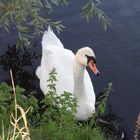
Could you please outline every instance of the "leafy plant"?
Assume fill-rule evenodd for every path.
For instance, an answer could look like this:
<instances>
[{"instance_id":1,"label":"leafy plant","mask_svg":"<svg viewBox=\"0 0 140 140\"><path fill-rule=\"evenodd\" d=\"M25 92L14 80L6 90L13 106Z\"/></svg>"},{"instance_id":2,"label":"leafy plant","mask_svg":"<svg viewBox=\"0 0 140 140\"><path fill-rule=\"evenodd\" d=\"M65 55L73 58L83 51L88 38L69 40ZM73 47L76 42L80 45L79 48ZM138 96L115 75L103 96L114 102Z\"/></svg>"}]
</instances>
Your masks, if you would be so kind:
<instances>
[{"instance_id":1,"label":"leafy plant","mask_svg":"<svg viewBox=\"0 0 140 140\"><path fill-rule=\"evenodd\" d=\"M120 139L120 140L125 137L124 131L123 133L119 128L119 123L121 120L117 115L112 112L111 104L110 106L108 103L108 98L109 94L113 91L112 87L112 83L108 83L108 86L105 92L99 94L101 95L97 96L96 103L96 112L91 120L93 121L92 119L94 118L94 125L96 125L101 128L101 129L105 134L107 138L114 139Z\"/></svg>"},{"instance_id":2,"label":"leafy plant","mask_svg":"<svg viewBox=\"0 0 140 140\"><path fill-rule=\"evenodd\" d=\"M28 40L34 37L35 35L39 35L46 29L48 25L54 26L55 27L57 31L61 31L64 27L61 23L61 21L53 21L50 17L50 13L54 11L53 10L54 6L67 6L70 2L70 0L1 0L0 3L0 28L7 32L10 32L11 28L11 27L16 29L18 34L19 38L18 44L21 44L27 46L31 46L31 42ZM110 25L110 21L106 14L99 8L97 7L102 3L98 0L88 0L88 1L82 9L81 15L89 21L93 16L97 16L98 18L103 24L104 29L106 30L108 25ZM42 13L43 9L44 10L46 14L44 16Z\"/></svg>"},{"instance_id":3,"label":"leafy plant","mask_svg":"<svg viewBox=\"0 0 140 140\"><path fill-rule=\"evenodd\" d=\"M26 97L23 93L24 89L19 87L20 86L15 86L16 96L17 103L21 106L27 111L30 106L30 110L27 115L25 110L24 114L26 114L28 126L30 130L31 139L35 140L38 139L44 140L48 139L53 140L60 140L64 139L69 140L75 140L79 139L83 140L87 139L92 140L102 140L121 139L118 135L119 131L118 123L115 117L111 112L107 110L107 99L109 94L112 89L112 83L108 84L108 87L105 93L103 93L97 98L96 111L93 116L89 121L83 122L76 121L74 116L75 116L77 104L73 96L69 93L65 92L59 96L56 95L56 89L57 73L54 68L50 73L49 79L48 80L48 84L49 90L43 100L39 100L34 97L30 95ZM3 126L8 129L10 125L9 122L10 115L15 109L16 111L15 104L15 99L12 91L12 87L7 85L6 83L2 83L0 87L0 109L4 107L5 109L0 114L1 120L3 120ZM23 110L17 109L17 116L12 119L12 124L15 124L14 118L20 118L20 114ZM18 121L20 127L24 126L24 122ZM9 129L4 131L8 133ZM9 121L5 121L5 119L8 120ZM4 111L7 110L7 112Z\"/></svg>"},{"instance_id":4,"label":"leafy plant","mask_svg":"<svg viewBox=\"0 0 140 140\"><path fill-rule=\"evenodd\" d=\"M14 100L11 104L12 106L8 109L11 109L5 112L6 111L2 110L1 114L3 115L1 116L2 120L2 135L0 135L0 139L3 140L15 140L21 138L19 139L26 140L30 140L29 134L30 136L29 130L27 124L26 114L29 110L29 107L28 109L25 113L24 109L21 106L17 104L17 101L16 92L19 92L23 90L19 88L17 88L15 87L13 77L11 69L10 71L11 78L12 84L12 89ZM3 97L5 97L6 101L8 100L10 96L9 92L11 92L11 88L9 88L4 82L2 88L1 87L1 92L4 90L5 92L7 89L6 95L9 95L7 96L5 96L5 94L2 93L0 94L2 98L3 99L4 99ZM3 124L3 120L5 120L5 118L2 118L3 116L4 115L4 117L10 118L9 119L8 123L9 122L10 122L12 126L10 127L9 125L9 129L7 133L6 135L5 130L4 126L6 126ZM7 106L4 106L7 104L2 105L7 109ZM8 113L8 116L5 116L7 115ZM5 114L3 113L6 113L6 115ZM7 105L9 105L8 103Z\"/></svg>"},{"instance_id":5,"label":"leafy plant","mask_svg":"<svg viewBox=\"0 0 140 140\"><path fill-rule=\"evenodd\" d=\"M5 83L1 83L0 88L0 113L1 111L0 115L1 121L3 117L4 119L5 115L10 114L8 113L12 111L11 107L12 101L11 90L12 92L12 87L10 87Z\"/></svg>"},{"instance_id":6,"label":"leafy plant","mask_svg":"<svg viewBox=\"0 0 140 140\"><path fill-rule=\"evenodd\" d=\"M69 121L72 122L70 121L74 122L74 115L76 111L76 107L77 105L75 100L72 94L65 92L60 96L56 95L56 84L55 82L57 81L56 74L57 74L55 69L52 69L52 70L49 75L48 84L49 90L44 99L40 101L40 107L41 105L40 111L39 111L41 115L40 116L40 121L35 122L39 125L41 124L43 125L44 123L48 123L48 121L54 121L58 123L59 124L63 123L68 124L69 124ZM38 110L37 113L35 114L38 114ZM32 120L34 120L33 118Z\"/></svg>"},{"instance_id":7,"label":"leafy plant","mask_svg":"<svg viewBox=\"0 0 140 140\"><path fill-rule=\"evenodd\" d=\"M41 102L41 109L42 113L40 120L40 124L38 124L37 128L32 129L31 134L33 133L37 135L32 135L32 139L36 139L34 138L45 140L45 139L56 140L66 139L67 140L75 140L79 139L83 140L87 139L94 140L104 140L106 139L104 135L101 131L99 127L93 127L87 124L88 125L84 125L79 122L76 122L75 119L74 114L75 116L77 104L76 101L72 95L72 94L65 92L59 96L56 95L56 88L57 74L55 69L52 69L51 73L50 71L50 77L48 80L48 84L49 90L45 97ZM40 135L36 134L39 133Z\"/></svg>"},{"instance_id":8,"label":"leafy plant","mask_svg":"<svg viewBox=\"0 0 140 140\"><path fill-rule=\"evenodd\" d=\"M94 3L93 0L89 0L89 2L82 8L82 12L81 15L84 19L85 17L88 22L90 22L88 21L94 17L92 16L96 16L100 21L101 19L102 24L104 28L104 30L107 30L107 27L112 25L109 23L111 22L107 15L99 8L97 7L102 3L98 0L94 0L96 1Z\"/></svg>"},{"instance_id":9,"label":"leafy plant","mask_svg":"<svg viewBox=\"0 0 140 140\"><path fill-rule=\"evenodd\" d=\"M1 127L4 124L5 128L9 128L10 127L9 120L12 113L12 111L13 113L15 109L14 105L15 107L15 101L14 103L15 98L14 96L12 87L7 85L6 83L1 83L0 88L0 121L1 119L0 124ZM18 104L16 109L20 111L20 112L22 111L22 107L26 110L28 110L29 106L31 109L32 110L28 112L27 116L29 119L32 115L32 112L36 110L38 107L38 101L35 97L30 95L30 96L27 97L23 94L24 90L24 89L18 86L15 87L16 95L16 101ZM3 119L3 123L2 121ZM1 131L1 128L0 129Z\"/></svg>"},{"instance_id":10,"label":"leafy plant","mask_svg":"<svg viewBox=\"0 0 140 140\"><path fill-rule=\"evenodd\" d=\"M15 27L17 30L19 38L21 42L20 43L24 44L29 47L30 43L28 39L34 37L30 35L35 34L33 35L38 34L38 36L47 25L54 25L57 30L63 28L63 27L60 23L62 22L60 21L53 21L49 18L46 19L46 18L41 15L41 9L44 8L46 9L48 15L52 10L53 5L62 6L62 5L66 5L68 4L68 0L52 0L48 1L44 0L27 0L29 1L21 0L7 0L5 1L1 0L0 3L0 14L1 18L0 23L0 27L6 31L7 32L11 31L10 30L10 27L11 25ZM30 30L30 27L32 27L32 30Z\"/></svg>"}]
</instances>

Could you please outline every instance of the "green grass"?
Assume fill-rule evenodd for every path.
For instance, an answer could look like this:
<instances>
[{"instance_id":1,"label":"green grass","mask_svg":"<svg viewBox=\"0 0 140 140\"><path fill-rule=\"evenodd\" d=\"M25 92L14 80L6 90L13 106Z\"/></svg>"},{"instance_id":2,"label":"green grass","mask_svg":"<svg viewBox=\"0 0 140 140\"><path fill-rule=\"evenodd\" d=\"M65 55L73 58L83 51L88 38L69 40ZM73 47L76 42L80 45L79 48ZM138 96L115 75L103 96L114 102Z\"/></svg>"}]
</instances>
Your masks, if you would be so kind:
<instances>
[{"instance_id":1,"label":"green grass","mask_svg":"<svg viewBox=\"0 0 140 140\"><path fill-rule=\"evenodd\" d=\"M55 122L51 122L49 123L45 126L40 127L36 129L31 129L31 139L36 140L38 139L43 140L49 139L50 140L64 140L62 139L67 140L106 140L106 139L103 133L99 131L99 129L92 128L87 125L88 126L83 126L79 127L81 126L70 127L72 126L68 127L63 127L63 128L58 126Z\"/></svg>"}]
</instances>

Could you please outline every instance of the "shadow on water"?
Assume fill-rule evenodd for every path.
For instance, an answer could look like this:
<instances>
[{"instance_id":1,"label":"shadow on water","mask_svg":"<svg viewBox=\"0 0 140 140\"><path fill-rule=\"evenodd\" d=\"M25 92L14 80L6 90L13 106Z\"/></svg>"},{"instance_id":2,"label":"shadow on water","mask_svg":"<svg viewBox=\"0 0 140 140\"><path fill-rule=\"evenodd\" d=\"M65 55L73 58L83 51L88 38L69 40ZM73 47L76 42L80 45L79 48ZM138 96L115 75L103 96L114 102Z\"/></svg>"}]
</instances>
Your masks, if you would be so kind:
<instances>
[{"instance_id":1,"label":"shadow on water","mask_svg":"<svg viewBox=\"0 0 140 140\"><path fill-rule=\"evenodd\" d=\"M24 93L25 95L32 94L38 98L42 98L43 96L42 92L40 91L39 84L38 80L35 73L36 68L34 68L33 64L35 60L39 59L42 56L31 50L37 46L35 45L34 44L32 48L22 47L14 45L12 46L8 45L7 47L7 51L2 55L0 57L0 65L3 70L7 73L6 75L10 74L9 73L10 68L11 69L13 73L14 79L16 85L20 85L22 88L26 89L25 93ZM4 81L10 84L11 83L10 76L8 77L4 76L6 77Z\"/></svg>"}]
</instances>

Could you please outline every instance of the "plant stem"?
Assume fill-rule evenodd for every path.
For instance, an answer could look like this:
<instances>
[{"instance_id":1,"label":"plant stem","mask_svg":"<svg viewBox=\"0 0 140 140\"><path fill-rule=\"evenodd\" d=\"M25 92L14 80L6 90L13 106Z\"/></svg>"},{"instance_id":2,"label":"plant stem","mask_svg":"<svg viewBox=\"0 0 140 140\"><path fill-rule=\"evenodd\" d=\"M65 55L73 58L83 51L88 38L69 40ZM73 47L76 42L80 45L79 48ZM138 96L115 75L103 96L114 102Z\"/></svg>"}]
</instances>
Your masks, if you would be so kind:
<instances>
[{"instance_id":1,"label":"plant stem","mask_svg":"<svg viewBox=\"0 0 140 140\"><path fill-rule=\"evenodd\" d=\"M14 102L15 114L14 119L15 117L15 125L12 139L14 139L14 137L16 132L17 120L16 122L17 118L17 104L16 95L16 91L14 82L12 70L10 68L10 73L12 85L14 96Z\"/></svg>"}]
</instances>

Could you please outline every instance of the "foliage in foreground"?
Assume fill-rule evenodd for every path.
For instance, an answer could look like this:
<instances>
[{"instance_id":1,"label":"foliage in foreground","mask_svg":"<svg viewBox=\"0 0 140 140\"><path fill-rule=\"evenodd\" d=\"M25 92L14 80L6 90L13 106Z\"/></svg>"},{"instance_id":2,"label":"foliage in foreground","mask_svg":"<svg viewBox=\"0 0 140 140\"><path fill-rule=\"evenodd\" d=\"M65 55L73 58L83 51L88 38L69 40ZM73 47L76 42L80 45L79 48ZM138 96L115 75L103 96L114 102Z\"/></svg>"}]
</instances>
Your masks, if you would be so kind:
<instances>
[{"instance_id":1,"label":"foliage in foreground","mask_svg":"<svg viewBox=\"0 0 140 140\"><path fill-rule=\"evenodd\" d=\"M26 110L31 106L31 110L27 113L28 124L31 129L31 135L32 139L38 138L42 139L46 137L58 138L58 129L62 133L59 137L66 135L68 135L68 140L70 132L73 139L79 138L81 134L85 139L96 135L93 133L95 132L97 137L103 138L104 133L108 137L114 139L121 136L121 133L118 126L118 121L120 121L116 115L112 113L111 109L106 104L109 93L112 91L112 85L110 82L106 91L97 96L96 103L96 113L93 118L86 122L75 122L73 112L74 114L76 106L75 101L69 93L65 92L62 96L58 97L54 94L56 91L55 87L55 83L57 79L57 75L54 69L50 74L50 78L48 81L48 85L50 89L48 95L48 96L42 98L42 93L38 89L38 83L32 66L34 62L39 56L35 52L31 52L31 48L29 49L23 47L24 49L14 47L16 46L15 44L13 47L9 46L7 51L0 57L0 64L5 72L6 70L8 75L8 69L13 69L14 80L17 85L16 88L16 95L18 104ZM0 112L3 112L0 115L0 119L3 119L5 128L9 128L10 125L8 116L14 111L14 98L11 86L9 86L5 83L1 83L0 88ZM70 113L70 110L66 110L67 107L73 108ZM10 79L5 80L11 85ZM26 68L30 68L30 72L28 69Z\"/></svg>"},{"instance_id":2,"label":"foliage in foreground","mask_svg":"<svg viewBox=\"0 0 140 140\"><path fill-rule=\"evenodd\" d=\"M30 107L31 109L26 116L28 121L28 125L30 129L31 137L31 139L35 140L37 139L44 140L48 139L53 140L63 140L61 139L72 140L83 139L83 140L87 139L92 140L99 140L112 139L114 140L117 136L116 134L108 131L108 135L107 136L104 132L107 128L104 124L105 121L101 121L106 111L106 106L107 98L109 93L112 89L112 85L110 83L108 89L108 90L98 98L97 103L97 107L96 112L90 120L86 122L81 122L75 121L74 116L74 115L76 111L76 107L77 105L75 100L70 93L65 92L60 96L56 96L55 91L56 93L55 84L57 78L56 77L56 73L54 68L50 74L50 79L48 79L48 86L50 89L48 95L40 101L33 96L29 95L27 97L22 93L24 93L24 89L23 89L18 86L16 86L15 91L16 91L17 103L21 106L26 110ZM14 97L12 93L12 87L7 85L6 83L2 83L0 86L0 120L3 120L3 125L4 123L5 128L7 128L11 127L9 120L11 114L14 110ZM110 129L118 127L115 123L115 121L113 125L111 123L106 121L112 128ZM6 129L4 133L8 133L8 129ZM2 126L2 122L0 122L1 127ZM0 130L1 133L3 131L1 130Z\"/></svg>"},{"instance_id":3,"label":"foliage in foreground","mask_svg":"<svg viewBox=\"0 0 140 140\"><path fill-rule=\"evenodd\" d=\"M3 123L3 119L2 122L2 134L0 136L0 140L16 140L20 138L22 140L30 140L30 133L28 127L26 115L30 108L25 112L23 108L19 105L17 103L16 93L15 84L13 79L13 75L11 70L10 69L10 74L11 78L12 86L14 98L14 110L11 114L10 116L10 120L11 126L9 128L8 132L5 133L5 125Z\"/></svg>"}]
</instances>

